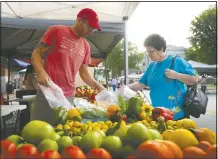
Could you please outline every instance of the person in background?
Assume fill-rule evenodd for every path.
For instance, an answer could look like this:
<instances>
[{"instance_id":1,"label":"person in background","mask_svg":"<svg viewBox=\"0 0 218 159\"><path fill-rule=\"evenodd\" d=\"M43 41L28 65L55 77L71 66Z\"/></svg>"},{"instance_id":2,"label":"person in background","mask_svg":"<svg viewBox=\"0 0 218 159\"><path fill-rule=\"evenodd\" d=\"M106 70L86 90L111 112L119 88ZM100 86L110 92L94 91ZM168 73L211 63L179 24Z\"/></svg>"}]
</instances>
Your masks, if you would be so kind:
<instances>
[{"instance_id":1,"label":"person in background","mask_svg":"<svg viewBox=\"0 0 218 159\"><path fill-rule=\"evenodd\" d=\"M35 77L34 73L34 69L32 65L28 65L26 71L24 79L24 89L27 90L36 90L37 86L36 78Z\"/></svg>"},{"instance_id":2,"label":"person in background","mask_svg":"<svg viewBox=\"0 0 218 159\"><path fill-rule=\"evenodd\" d=\"M0 104L3 105L4 105L4 96L2 92L1 93L1 99Z\"/></svg>"},{"instance_id":3,"label":"person in background","mask_svg":"<svg viewBox=\"0 0 218 159\"><path fill-rule=\"evenodd\" d=\"M114 77L111 82L113 91L116 91L117 83L117 81Z\"/></svg>"},{"instance_id":4,"label":"person in background","mask_svg":"<svg viewBox=\"0 0 218 159\"><path fill-rule=\"evenodd\" d=\"M23 91L25 88L25 80L23 80L21 88Z\"/></svg>"},{"instance_id":5,"label":"person in background","mask_svg":"<svg viewBox=\"0 0 218 159\"><path fill-rule=\"evenodd\" d=\"M119 79L117 79L117 89L121 88L121 80Z\"/></svg>"},{"instance_id":6,"label":"person in background","mask_svg":"<svg viewBox=\"0 0 218 159\"><path fill-rule=\"evenodd\" d=\"M95 80L88 70L88 66L91 62L91 51L90 46L86 38L88 35L93 34L96 30L100 31L101 29L98 16L95 11L89 8L86 8L79 11L77 18L75 22L72 26L58 25L54 25L49 27L44 34L44 35L36 47L33 51L31 59L34 67L37 74L37 82L45 87L49 87L49 81L52 81L62 89L65 97L73 104L74 95L76 90L75 81L76 74L79 72L81 79L88 85L95 88L100 92L106 89L102 85ZM31 120L40 120L48 122L49 124L53 125L53 112L41 90L37 89L36 102L31 115ZM42 60L44 56L44 63L43 65Z\"/></svg>"},{"instance_id":7,"label":"person in background","mask_svg":"<svg viewBox=\"0 0 218 159\"><path fill-rule=\"evenodd\" d=\"M111 84L112 80L109 80L108 83L109 87L112 87L112 82Z\"/></svg>"},{"instance_id":8,"label":"person in background","mask_svg":"<svg viewBox=\"0 0 218 159\"><path fill-rule=\"evenodd\" d=\"M207 88L206 75L207 74L203 74L201 80L201 91L205 93L206 93Z\"/></svg>"},{"instance_id":9,"label":"person in background","mask_svg":"<svg viewBox=\"0 0 218 159\"><path fill-rule=\"evenodd\" d=\"M184 97L187 91L187 85L193 85L199 82L199 76L195 76L194 70L190 64L181 57L176 57L173 69L170 69L173 60L173 56L169 55L165 52L166 48L166 43L165 39L161 36L157 34L152 34L145 39L144 46L146 50L146 53L152 61L143 75L138 82L133 83L128 85L130 89L135 90L143 90L147 85L150 89L150 96L152 103L152 107L163 107L167 108L173 112L174 116L174 120L178 120L185 117L189 118L189 113L186 114L183 109Z\"/></svg>"}]
</instances>

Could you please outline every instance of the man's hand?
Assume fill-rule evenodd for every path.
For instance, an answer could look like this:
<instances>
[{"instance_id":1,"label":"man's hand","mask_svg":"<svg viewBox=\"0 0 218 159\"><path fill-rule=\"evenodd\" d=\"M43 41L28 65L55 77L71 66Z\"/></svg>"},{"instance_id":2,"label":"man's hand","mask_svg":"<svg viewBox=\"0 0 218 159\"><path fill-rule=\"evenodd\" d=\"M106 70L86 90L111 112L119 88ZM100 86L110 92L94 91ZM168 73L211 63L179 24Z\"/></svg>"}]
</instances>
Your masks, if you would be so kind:
<instances>
[{"instance_id":1,"label":"man's hand","mask_svg":"<svg viewBox=\"0 0 218 159\"><path fill-rule=\"evenodd\" d=\"M98 87L96 87L96 88L99 93L104 90L106 90L102 85L98 83Z\"/></svg>"},{"instance_id":2,"label":"man's hand","mask_svg":"<svg viewBox=\"0 0 218 159\"><path fill-rule=\"evenodd\" d=\"M168 78L173 79L177 79L178 75L179 74L175 71L170 69L166 69L165 72L165 76Z\"/></svg>"},{"instance_id":3,"label":"man's hand","mask_svg":"<svg viewBox=\"0 0 218 159\"><path fill-rule=\"evenodd\" d=\"M43 71L38 74L37 75L37 82L41 85L46 87L50 86L48 84L48 82L50 79L48 75L45 71Z\"/></svg>"},{"instance_id":4,"label":"man's hand","mask_svg":"<svg viewBox=\"0 0 218 159\"><path fill-rule=\"evenodd\" d=\"M89 72L88 70L88 66L84 64L80 67L79 74L80 72L80 76L85 83L92 87L96 88L98 92L100 92L106 89L101 85L101 84L97 82Z\"/></svg>"}]
</instances>

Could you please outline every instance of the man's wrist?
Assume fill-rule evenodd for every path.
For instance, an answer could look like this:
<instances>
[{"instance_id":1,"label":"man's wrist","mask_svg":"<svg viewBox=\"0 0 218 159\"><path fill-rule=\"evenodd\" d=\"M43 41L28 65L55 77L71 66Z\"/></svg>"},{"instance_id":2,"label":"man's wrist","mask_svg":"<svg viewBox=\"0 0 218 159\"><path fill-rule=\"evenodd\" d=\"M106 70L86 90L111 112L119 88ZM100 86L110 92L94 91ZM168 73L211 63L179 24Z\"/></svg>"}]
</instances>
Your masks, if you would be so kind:
<instances>
[{"instance_id":1,"label":"man's wrist","mask_svg":"<svg viewBox=\"0 0 218 159\"><path fill-rule=\"evenodd\" d=\"M105 89L101 84L96 81L94 81L93 86L96 90L97 89L98 92L100 92Z\"/></svg>"},{"instance_id":2,"label":"man's wrist","mask_svg":"<svg viewBox=\"0 0 218 159\"><path fill-rule=\"evenodd\" d=\"M100 92L106 89L101 85L99 83L97 88L98 92Z\"/></svg>"},{"instance_id":3,"label":"man's wrist","mask_svg":"<svg viewBox=\"0 0 218 159\"><path fill-rule=\"evenodd\" d=\"M38 75L42 75L45 74L45 70L43 69L39 69L41 70L36 70L36 72Z\"/></svg>"}]
</instances>

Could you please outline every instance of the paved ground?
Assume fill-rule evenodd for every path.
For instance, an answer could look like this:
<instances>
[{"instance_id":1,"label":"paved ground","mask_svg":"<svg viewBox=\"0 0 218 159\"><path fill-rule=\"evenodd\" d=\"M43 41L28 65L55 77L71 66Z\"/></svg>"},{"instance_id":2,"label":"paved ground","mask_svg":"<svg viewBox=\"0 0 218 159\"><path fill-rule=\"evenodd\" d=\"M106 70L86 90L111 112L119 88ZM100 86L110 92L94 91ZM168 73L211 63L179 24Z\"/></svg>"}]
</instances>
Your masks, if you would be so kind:
<instances>
[{"instance_id":1,"label":"paved ground","mask_svg":"<svg viewBox=\"0 0 218 159\"><path fill-rule=\"evenodd\" d=\"M200 127L206 127L214 131L215 132L216 132L217 122L216 124L217 119L216 110L216 104L217 98L215 93L212 93L208 94L208 99L209 97L207 108L207 113L205 115L201 115L200 118L196 119L197 118L191 118L196 121L197 125Z\"/></svg>"}]
</instances>

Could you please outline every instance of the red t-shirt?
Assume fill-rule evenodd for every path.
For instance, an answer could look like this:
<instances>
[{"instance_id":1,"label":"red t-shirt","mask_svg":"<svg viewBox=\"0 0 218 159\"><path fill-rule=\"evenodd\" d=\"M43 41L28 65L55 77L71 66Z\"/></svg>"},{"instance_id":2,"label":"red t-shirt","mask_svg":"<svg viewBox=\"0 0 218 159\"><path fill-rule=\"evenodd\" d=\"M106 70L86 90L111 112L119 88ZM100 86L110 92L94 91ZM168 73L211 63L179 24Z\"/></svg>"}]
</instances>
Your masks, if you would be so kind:
<instances>
[{"instance_id":1,"label":"red t-shirt","mask_svg":"<svg viewBox=\"0 0 218 159\"><path fill-rule=\"evenodd\" d=\"M65 96L74 96L75 92L75 77L80 68L82 64L90 64L91 60L90 55L90 47L87 41L83 38L76 37L74 33L72 31L70 26L59 25L55 25L48 28L41 40L43 42L50 46L51 46L51 50L47 53L46 54L44 61L44 66L45 70L48 74L52 81L62 88L63 91Z\"/></svg>"}]
</instances>

